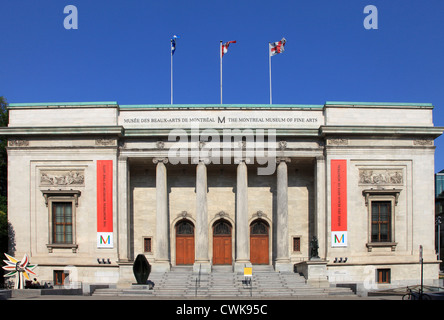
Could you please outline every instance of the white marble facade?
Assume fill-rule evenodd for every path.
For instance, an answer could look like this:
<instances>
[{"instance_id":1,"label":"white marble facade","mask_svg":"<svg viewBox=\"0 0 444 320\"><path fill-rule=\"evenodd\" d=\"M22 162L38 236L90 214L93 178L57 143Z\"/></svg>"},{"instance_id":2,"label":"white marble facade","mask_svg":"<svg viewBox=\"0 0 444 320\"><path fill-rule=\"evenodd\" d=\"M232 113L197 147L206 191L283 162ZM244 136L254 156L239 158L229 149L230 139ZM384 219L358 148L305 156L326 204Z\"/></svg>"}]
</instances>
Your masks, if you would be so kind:
<instances>
[{"instance_id":1,"label":"white marble facade","mask_svg":"<svg viewBox=\"0 0 444 320\"><path fill-rule=\"evenodd\" d=\"M434 139L441 135L443 130L433 126L433 106L429 104L328 102L322 105L120 105L114 102L11 104L9 108L9 128L0 128L0 134L8 136L8 215L12 228L10 248L15 256L29 255L32 262L37 264L40 281L54 281L54 271L67 270L77 281L85 283L117 283L124 286L133 283L132 263L138 254L145 254L154 270L162 271L181 264L193 265L195 271L208 272L217 264L228 264L238 273L249 265L270 264L279 272L301 272L310 280L335 283L377 284L379 272L389 270L390 286L417 282L419 275L419 247L423 248L425 282L432 283L439 278L434 239ZM112 160L112 242L107 248L98 244L98 208L97 161ZM332 243L332 160L345 160L347 184L346 199L347 217L345 245L337 246ZM379 202L389 206L387 230L376 235L372 211ZM61 241L55 230L56 206L67 203L70 217ZM311 244L314 236L318 241L317 257L312 256Z\"/></svg>"}]
</instances>

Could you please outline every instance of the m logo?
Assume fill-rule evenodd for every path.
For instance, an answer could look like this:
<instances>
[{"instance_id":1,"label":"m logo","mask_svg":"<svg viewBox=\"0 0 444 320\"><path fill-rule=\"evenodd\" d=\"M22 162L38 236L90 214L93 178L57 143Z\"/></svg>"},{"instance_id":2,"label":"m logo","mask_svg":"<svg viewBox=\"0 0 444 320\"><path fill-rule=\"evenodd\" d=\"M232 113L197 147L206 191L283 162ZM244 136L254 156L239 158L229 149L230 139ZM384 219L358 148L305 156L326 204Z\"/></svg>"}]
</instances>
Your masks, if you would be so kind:
<instances>
[{"instance_id":1,"label":"m logo","mask_svg":"<svg viewBox=\"0 0 444 320\"><path fill-rule=\"evenodd\" d=\"M347 232L345 231L339 231L334 232L334 231L332 232L331 245L333 247L346 247L347 245Z\"/></svg>"},{"instance_id":2,"label":"m logo","mask_svg":"<svg viewBox=\"0 0 444 320\"><path fill-rule=\"evenodd\" d=\"M102 233L97 233L97 247L100 248L113 248L113 233L109 233L101 232Z\"/></svg>"},{"instance_id":3,"label":"m logo","mask_svg":"<svg viewBox=\"0 0 444 320\"><path fill-rule=\"evenodd\" d=\"M108 235L109 236L105 239L102 234L100 237L100 244L103 245L101 244L107 245L105 244L110 244L110 236Z\"/></svg>"},{"instance_id":4,"label":"m logo","mask_svg":"<svg viewBox=\"0 0 444 320\"><path fill-rule=\"evenodd\" d=\"M341 235L339 239L338 236L338 234L335 234L335 243L344 243L344 234Z\"/></svg>"}]
</instances>

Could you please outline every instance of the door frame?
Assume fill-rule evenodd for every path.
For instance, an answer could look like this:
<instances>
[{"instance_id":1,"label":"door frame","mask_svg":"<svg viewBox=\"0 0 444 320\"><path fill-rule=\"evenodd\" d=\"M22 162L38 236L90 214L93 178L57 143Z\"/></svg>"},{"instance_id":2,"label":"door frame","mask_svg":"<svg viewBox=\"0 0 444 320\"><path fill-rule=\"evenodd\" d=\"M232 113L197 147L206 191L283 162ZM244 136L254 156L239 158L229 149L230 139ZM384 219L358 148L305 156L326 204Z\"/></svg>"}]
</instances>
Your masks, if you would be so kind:
<instances>
[{"instance_id":1,"label":"door frame","mask_svg":"<svg viewBox=\"0 0 444 320\"><path fill-rule=\"evenodd\" d=\"M195 240L196 242L195 235L195 228L194 224L191 220L187 219L182 219L178 221L177 221L174 228L175 232L174 231L175 239L175 264L178 265L190 265L194 264L195 260ZM178 244L178 238L192 238L193 240L192 253L192 262L188 263L183 263L179 264L178 261L177 256L178 258L178 252L177 248ZM192 229L192 233L182 234L178 234L178 227L182 224L186 224L184 223L191 225Z\"/></svg>"},{"instance_id":2,"label":"door frame","mask_svg":"<svg viewBox=\"0 0 444 320\"><path fill-rule=\"evenodd\" d=\"M249 228L250 253L250 261L252 264L263 265L269 265L270 263L270 255L271 249L270 251L271 246L270 239L271 239L270 230L271 230L270 225L265 219L257 218L259 219L255 219L250 223ZM264 257L266 257L266 261L263 262L265 263L254 263L252 260L252 253L251 255L253 248L252 241L252 237L257 238L266 238L267 240L267 250L266 255L264 251ZM253 234L253 226L257 223L261 223L265 226L266 230L266 234Z\"/></svg>"},{"instance_id":3,"label":"door frame","mask_svg":"<svg viewBox=\"0 0 444 320\"><path fill-rule=\"evenodd\" d=\"M215 265L232 265L233 261L233 229L232 224L231 222L227 220L222 218L215 221L212 226L212 264ZM230 263L218 264L220 263L216 264L214 259L215 257L215 249L214 251L215 245L215 237L218 238L225 238L230 239L230 258L229 256ZM227 234L215 234L215 228L219 223L223 223L227 225L228 225L230 231L229 235Z\"/></svg>"}]
</instances>

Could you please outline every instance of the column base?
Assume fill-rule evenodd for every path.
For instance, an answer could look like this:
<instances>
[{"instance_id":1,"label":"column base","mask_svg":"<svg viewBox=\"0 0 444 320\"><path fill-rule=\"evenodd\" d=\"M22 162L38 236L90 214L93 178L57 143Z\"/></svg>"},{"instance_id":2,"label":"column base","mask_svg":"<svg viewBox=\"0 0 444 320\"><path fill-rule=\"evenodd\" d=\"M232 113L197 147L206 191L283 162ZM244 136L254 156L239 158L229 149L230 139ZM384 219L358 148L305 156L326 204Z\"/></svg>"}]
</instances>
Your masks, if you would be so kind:
<instances>
[{"instance_id":1,"label":"column base","mask_svg":"<svg viewBox=\"0 0 444 320\"><path fill-rule=\"evenodd\" d=\"M151 272L167 272L171 270L171 263L168 261L155 261L152 265Z\"/></svg>"},{"instance_id":2,"label":"column base","mask_svg":"<svg viewBox=\"0 0 444 320\"><path fill-rule=\"evenodd\" d=\"M211 273L212 269L211 263L208 261L203 261L201 262L195 262L193 266L193 273L207 274Z\"/></svg>"},{"instance_id":3,"label":"column base","mask_svg":"<svg viewBox=\"0 0 444 320\"><path fill-rule=\"evenodd\" d=\"M117 283L117 287L128 287L130 283L134 282L135 280L134 274L133 271L133 262L131 261L125 260L123 261L121 260L117 262L119 267L119 275Z\"/></svg>"},{"instance_id":4,"label":"column base","mask_svg":"<svg viewBox=\"0 0 444 320\"><path fill-rule=\"evenodd\" d=\"M283 260L281 261L276 261L274 266L276 272L286 273L290 273L294 272L294 268L292 262L291 264L290 260Z\"/></svg>"},{"instance_id":5,"label":"column base","mask_svg":"<svg viewBox=\"0 0 444 320\"><path fill-rule=\"evenodd\" d=\"M245 261L236 261L234 264L234 271L235 273L239 273L244 274L244 268L251 268L252 266L251 262L247 260Z\"/></svg>"}]
</instances>

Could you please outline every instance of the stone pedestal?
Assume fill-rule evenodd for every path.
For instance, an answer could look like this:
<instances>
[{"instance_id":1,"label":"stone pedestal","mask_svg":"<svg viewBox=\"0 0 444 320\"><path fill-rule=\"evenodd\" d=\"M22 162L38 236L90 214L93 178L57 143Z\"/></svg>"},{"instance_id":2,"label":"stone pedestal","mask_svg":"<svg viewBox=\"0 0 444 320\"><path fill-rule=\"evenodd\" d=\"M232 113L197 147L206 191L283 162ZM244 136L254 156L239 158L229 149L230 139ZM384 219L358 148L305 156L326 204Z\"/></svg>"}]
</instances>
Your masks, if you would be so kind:
<instances>
[{"instance_id":1,"label":"stone pedestal","mask_svg":"<svg viewBox=\"0 0 444 320\"><path fill-rule=\"evenodd\" d=\"M329 287L329 284L327 270L327 263L328 261L320 259L315 259L306 261L296 264L297 272L302 273L306 280L309 285L317 287Z\"/></svg>"}]
</instances>

